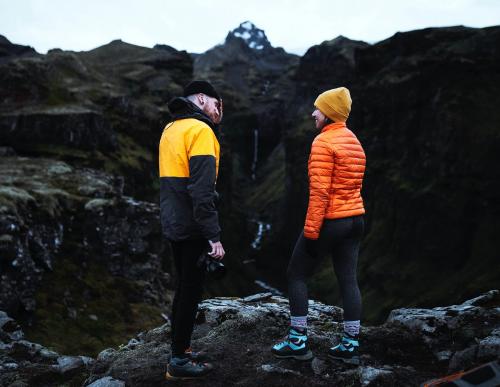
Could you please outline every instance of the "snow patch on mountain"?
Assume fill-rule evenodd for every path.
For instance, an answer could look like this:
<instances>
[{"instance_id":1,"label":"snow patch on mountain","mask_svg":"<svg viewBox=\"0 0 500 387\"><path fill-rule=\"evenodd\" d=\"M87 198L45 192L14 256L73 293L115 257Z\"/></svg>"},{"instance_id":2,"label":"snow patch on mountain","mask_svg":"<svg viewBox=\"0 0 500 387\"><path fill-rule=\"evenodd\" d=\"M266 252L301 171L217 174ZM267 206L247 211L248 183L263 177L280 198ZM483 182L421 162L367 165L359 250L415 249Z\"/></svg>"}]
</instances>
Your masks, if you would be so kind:
<instances>
[{"instance_id":1,"label":"snow patch on mountain","mask_svg":"<svg viewBox=\"0 0 500 387\"><path fill-rule=\"evenodd\" d=\"M243 39L248 46L249 47L256 50L261 50L272 47L266 36L265 32L261 29L257 28L251 21L246 21L241 23L237 28L230 32L228 37L232 35L232 36Z\"/></svg>"}]
</instances>

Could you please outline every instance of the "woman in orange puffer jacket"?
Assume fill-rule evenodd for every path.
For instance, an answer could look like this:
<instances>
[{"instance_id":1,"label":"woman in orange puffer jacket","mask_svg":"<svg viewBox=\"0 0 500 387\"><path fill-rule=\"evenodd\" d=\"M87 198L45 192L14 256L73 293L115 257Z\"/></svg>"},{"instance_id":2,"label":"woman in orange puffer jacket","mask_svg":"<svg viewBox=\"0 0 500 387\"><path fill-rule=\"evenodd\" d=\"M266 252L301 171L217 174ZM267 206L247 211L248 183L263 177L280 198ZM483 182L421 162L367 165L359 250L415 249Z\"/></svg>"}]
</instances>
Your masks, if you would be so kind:
<instances>
[{"instance_id":1,"label":"woman in orange puffer jacket","mask_svg":"<svg viewBox=\"0 0 500 387\"><path fill-rule=\"evenodd\" d=\"M359 364L358 340L361 312L361 297L356 276L358 254L364 226L363 214L365 213L361 192L366 160L364 151L355 134L347 128L346 123L351 107L351 98L348 88L341 87L320 93L314 104L316 108L312 114L317 129L322 130L313 141L308 164L309 186L309 202L304 229L297 241L287 271L291 320L288 337L283 341L273 346L272 351L276 357L306 360L313 358L307 341L307 324L308 302L306 279L311 275L323 254L327 253L331 255L343 302L344 312L344 334L340 343L329 350L329 357L353 364Z\"/></svg>"}]
</instances>

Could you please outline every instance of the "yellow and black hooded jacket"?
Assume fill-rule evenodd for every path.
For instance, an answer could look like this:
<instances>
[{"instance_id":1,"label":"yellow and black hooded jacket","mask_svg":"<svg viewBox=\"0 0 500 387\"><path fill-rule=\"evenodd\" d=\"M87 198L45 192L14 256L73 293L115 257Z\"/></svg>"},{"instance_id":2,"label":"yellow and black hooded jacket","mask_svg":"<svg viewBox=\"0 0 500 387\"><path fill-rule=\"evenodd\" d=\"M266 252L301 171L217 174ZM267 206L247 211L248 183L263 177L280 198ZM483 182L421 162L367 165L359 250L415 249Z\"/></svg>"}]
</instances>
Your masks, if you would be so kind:
<instances>
[{"instance_id":1,"label":"yellow and black hooded jacket","mask_svg":"<svg viewBox=\"0 0 500 387\"><path fill-rule=\"evenodd\" d=\"M210 118L188 99L180 97L172 100L168 106L174 119L164 129L159 146L160 204L163 233L166 238L175 241L190 239L205 239L213 241L220 241L220 230L217 211L215 205L216 195L215 186L218 173L220 147L215 133L217 128Z\"/></svg>"}]
</instances>

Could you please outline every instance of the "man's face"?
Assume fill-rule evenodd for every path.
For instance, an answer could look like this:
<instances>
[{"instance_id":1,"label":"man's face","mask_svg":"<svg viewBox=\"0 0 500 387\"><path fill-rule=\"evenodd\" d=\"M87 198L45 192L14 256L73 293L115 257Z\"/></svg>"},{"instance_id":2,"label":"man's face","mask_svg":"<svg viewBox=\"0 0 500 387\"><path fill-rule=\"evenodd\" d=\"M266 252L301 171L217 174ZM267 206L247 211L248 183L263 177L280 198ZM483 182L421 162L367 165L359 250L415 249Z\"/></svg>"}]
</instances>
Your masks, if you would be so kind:
<instances>
[{"instance_id":1,"label":"man's face","mask_svg":"<svg viewBox=\"0 0 500 387\"><path fill-rule=\"evenodd\" d=\"M205 95L203 95L204 99L203 110L210 118L215 124L219 124L221 122L222 118L222 102L218 100L215 98Z\"/></svg>"}]
</instances>

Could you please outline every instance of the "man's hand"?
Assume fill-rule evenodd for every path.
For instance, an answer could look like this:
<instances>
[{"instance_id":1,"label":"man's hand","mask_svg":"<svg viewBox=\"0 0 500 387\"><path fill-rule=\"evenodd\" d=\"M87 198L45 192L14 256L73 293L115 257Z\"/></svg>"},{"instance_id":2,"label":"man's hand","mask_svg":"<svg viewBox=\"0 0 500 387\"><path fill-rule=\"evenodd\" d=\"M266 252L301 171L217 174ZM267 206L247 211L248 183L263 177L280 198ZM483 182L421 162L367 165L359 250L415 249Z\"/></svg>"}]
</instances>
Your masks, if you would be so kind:
<instances>
[{"instance_id":1,"label":"man's hand","mask_svg":"<svg viewBox=\"0 0 500 387\"><path fill-rule=\"evenodd\" d=\"M220 260L224 257L225 253L224 249L221 242L213 242L209 240L210 245L212 249L212 251L208 253L209 255L215 259Z\"/></svg>"}]
</instances>

